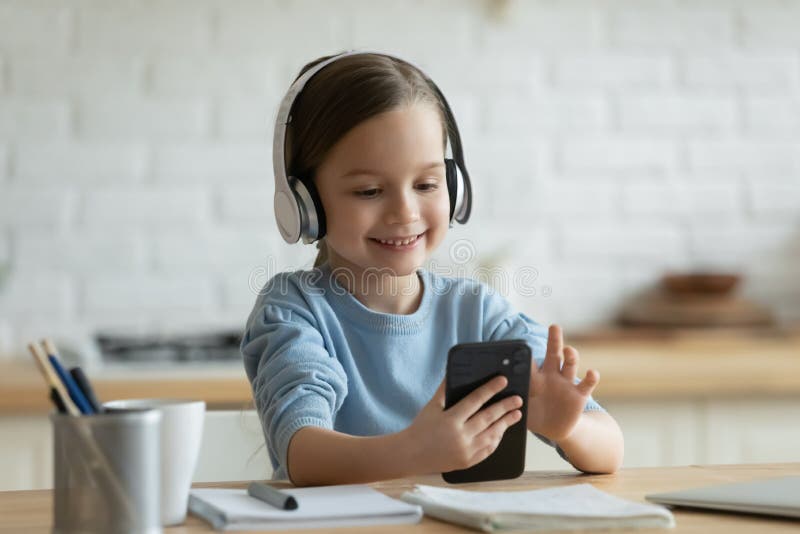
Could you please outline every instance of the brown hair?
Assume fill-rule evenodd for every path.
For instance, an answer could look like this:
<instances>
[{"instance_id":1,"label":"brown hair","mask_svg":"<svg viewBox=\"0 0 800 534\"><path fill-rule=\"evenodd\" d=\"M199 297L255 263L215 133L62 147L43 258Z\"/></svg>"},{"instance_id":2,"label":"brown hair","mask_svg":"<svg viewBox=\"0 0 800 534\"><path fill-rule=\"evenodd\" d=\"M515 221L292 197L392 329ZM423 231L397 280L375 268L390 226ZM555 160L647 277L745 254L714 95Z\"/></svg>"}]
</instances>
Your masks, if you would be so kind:
<instances>
[{"instance_id":1,"label":"brown hair","mask_svg":"<svg viewBox=\"0 0 800 534\"><path fill-rule=\"evenodd\" d=\"M333 62L312 77L295 100L291 113L291 121L287 130L287 168L289 175L305 180L313 180L315 172L329 151L343 136L360 123L378 114L396 109L401 106L420 102L434 104L442 119L443 136L445 149L448 137L454 126L450 124L442 103L430 80L415 67L395 58L373 53L366 53L343 57ZM321 265L328 260L328 252L323 238L317 242L318 254L313 267ZM309 63L298 73L298 78L309 69L332 56L325 56Z\"/></svg>"}]
</instances>

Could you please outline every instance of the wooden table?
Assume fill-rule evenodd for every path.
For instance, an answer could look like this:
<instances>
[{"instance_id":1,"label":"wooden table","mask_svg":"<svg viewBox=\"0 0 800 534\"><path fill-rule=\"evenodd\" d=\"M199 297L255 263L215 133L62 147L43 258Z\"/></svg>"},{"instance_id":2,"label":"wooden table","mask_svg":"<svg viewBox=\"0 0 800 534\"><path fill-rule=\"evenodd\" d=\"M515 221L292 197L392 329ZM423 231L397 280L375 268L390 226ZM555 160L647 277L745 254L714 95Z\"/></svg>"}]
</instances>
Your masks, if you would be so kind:
<instances>
[{"instance_id":1,"label":"wooden table","mask_svg":"<svg viewBox=\"0 0 800 534\"><path fill-rule=\"evenodd\" d=\"M574 472L526 472L520 479L458 486L460 489L491 490L525 490L588 482L600 489L624 498L642 501L645 494L714 484L793 475L800 475L800 463L783 464L739 465L625 469L614 475L581 475ZM681 509L675 511L676 529L672 531L659 529L635 532L668 532L710 534L716 533L741 534L795 533L800 532L800 520L795 520L705 511L690 511ZM52 499L50 490L37 491L0 492L0 533L49 533L52 521ZM330 530L338 532L350 531L366 533L440 533L473 532L464 528L424 517L420 524ZM398 496L416 483L435 485L445 485L440 477L431 475L377 483L372 486L391 496ZM210 526L190 515L184 525L165 529L166 533L194 533L211 531ZM206 485L221 487L246 487L246 482ZM321 532L325 530L291 532Z\"/></svg>"}]
</instances>

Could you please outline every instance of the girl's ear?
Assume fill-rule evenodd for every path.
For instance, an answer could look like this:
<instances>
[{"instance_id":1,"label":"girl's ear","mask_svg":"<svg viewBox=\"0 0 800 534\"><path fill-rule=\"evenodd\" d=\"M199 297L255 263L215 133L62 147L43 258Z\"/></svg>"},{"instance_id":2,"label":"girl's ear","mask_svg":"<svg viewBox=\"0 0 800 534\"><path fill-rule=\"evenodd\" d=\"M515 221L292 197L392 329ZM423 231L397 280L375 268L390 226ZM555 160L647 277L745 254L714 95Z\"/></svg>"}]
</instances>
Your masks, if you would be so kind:
<instances>
[{"instance_id":1,"label":"girl's ear","mask_svg":"<svg viewBox=\"0 0 800 534\"><path fill-rule=\"evenodd\" d=\"M321 239L326 235L326 220L324 208L314 182L313 177L306 177L297 178L295 185L299 197L306 197L310 199L310 205L300 202L299 205L301 213L301 218L303 222L301 231L304 241L311 242ZM299 191L301 187L305 191Z\"/></svg>"},{"instance_id":2,"label":"girl's ear","mask_svg":"<svg viewBox=\"0 0 800 534\"><path fill-rule=\"evenodd\" d=\"M457 166L454 160L450 158L445 158L446 176L446 182L450 204L449 216L450 226L452 227L453 218L456 211L458 197L459 179Z\"/></svg>"}]
</instances>

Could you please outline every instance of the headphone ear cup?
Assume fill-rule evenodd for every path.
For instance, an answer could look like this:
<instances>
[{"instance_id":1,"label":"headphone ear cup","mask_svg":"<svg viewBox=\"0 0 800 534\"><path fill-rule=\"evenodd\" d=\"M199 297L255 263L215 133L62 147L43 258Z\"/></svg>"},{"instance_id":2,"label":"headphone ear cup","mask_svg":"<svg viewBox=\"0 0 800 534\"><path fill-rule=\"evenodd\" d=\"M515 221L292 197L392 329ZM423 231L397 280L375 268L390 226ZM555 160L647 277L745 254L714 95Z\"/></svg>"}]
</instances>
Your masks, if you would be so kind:
<instances>
[{"instance_id":1,"label":"headphone ear cup","mask_svg":"<svg viewBox=\"0 0 800 534\"><path fill-rule=\"evenodd\" d=\"M295 192L298 198L298 204L300 208L302 222L301 235L305 242L310 243L320 239L326 235L326 225L325 214L323 206L317 190L312 179L303 178L295 179L294 186Z\"/></svg>"},{"instance_id":2,"label":"headphone ear cup","mask_svg":"<svg viewBox=\"0 0 800 534\"><path fill-rule=\"evenodd\" d=\"M448 190L448 194L450 202L449 220L452 222L456 210L456 206L458 191L458 183L459 179L457 166L454 160L450 158L445 158L446 176L446 181Z\"/></svg>"}]
</instances>

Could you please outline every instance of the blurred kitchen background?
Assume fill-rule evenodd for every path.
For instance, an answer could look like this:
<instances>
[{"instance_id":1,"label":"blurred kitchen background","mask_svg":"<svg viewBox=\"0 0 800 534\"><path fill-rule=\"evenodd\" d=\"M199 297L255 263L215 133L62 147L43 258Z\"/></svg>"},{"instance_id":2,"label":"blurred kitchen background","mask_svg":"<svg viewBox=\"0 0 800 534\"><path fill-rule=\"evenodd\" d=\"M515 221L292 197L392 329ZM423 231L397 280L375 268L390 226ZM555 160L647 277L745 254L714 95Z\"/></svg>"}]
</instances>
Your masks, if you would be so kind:
<instances>
[{"instance_id":1,"label":"blurred kitchen background","mask_svg":"<svg viewBox=\"0 0 800 534\"><path fill-rule=\"evenodd\" d=\"M273 219L271 141L276 106L302 65L318 57L357 47L395 53L420 65L446 93L459 122L476 197L468 226L456 226L432 262L437 271L486 279L537 322L559 322L588 365L602 371L596 396L619 420L627 436L626 466L800 460L800 153L800 0L337 1L169 0L154 1L0 0L0 371L0 489L44 487L52 484L47 394L24 349L28 341L50 335L71 364L81 364L98 383L103 400L133 396L205 398L210 406L197 480L254 479L270 474L238 355L237 340L260 286L276 272L310 267L316 248L284 244ZM528 468L568 468L553 452L530 440Z\"/></svg>"}]
</instances>

